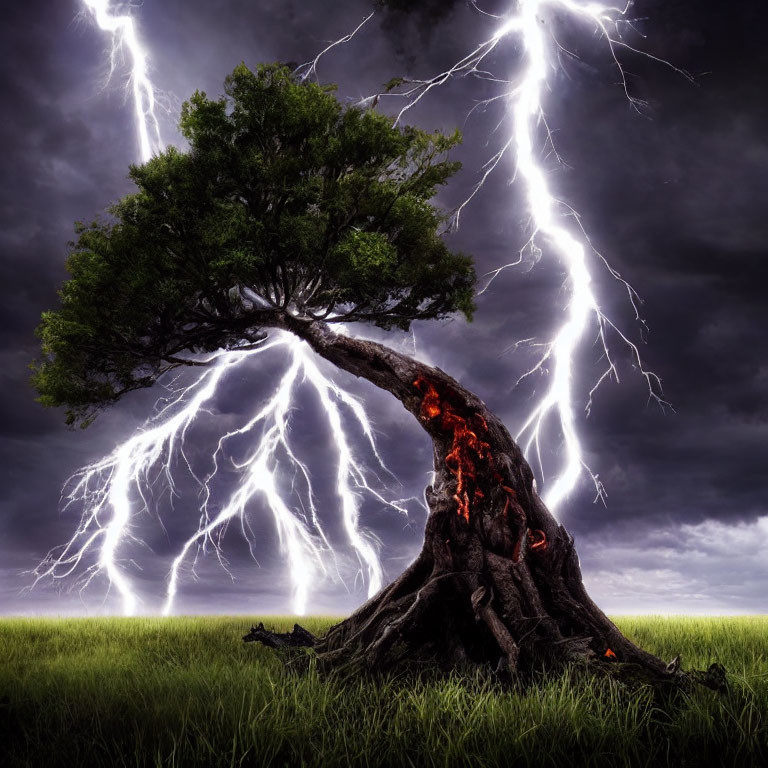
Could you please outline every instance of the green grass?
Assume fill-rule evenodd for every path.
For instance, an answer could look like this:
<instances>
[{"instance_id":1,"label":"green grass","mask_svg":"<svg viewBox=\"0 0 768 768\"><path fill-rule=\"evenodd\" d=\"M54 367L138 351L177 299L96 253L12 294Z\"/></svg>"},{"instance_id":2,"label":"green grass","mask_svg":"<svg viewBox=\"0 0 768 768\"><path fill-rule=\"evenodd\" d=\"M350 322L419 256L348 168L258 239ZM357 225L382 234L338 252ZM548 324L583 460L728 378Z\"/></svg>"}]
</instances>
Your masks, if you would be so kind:
<instances>
[{"instance_id":1,"label":"green grass","mask_svg":"<svg viewBox=\"0 0 768 768\"><path fill-rule=\"evenodd\" d=\"M667 659L680 653L685 667L705 668L713 661L723 662L730 674L731 692L723 697L701 689L662 705L647 690L633 691L612 681L568 674L538 683L523 694L503 692L479 680L328 682L311 673L298 677L286 673L269 649L239 641L251 619L206 617L158 619L0 619L0 766L135 766L148 765L191 766L514 766L625 765L629 766L768 765L768 617L712 618L620 617L617 622L623 631L649 650ZM317 618L302 622L312 631L323 632L332 620ZM269 618L267 624L286 628L293 620Z\"/></svg>"}]
</instances>

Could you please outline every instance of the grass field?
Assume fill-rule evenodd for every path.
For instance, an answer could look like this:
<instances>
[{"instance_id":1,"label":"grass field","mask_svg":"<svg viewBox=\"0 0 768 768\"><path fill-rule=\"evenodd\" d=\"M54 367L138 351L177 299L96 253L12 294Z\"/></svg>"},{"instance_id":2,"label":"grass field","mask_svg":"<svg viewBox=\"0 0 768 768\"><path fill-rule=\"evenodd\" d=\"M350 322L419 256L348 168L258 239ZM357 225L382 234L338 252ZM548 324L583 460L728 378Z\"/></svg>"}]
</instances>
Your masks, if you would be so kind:
<instances>
[{"instance_id":1,"label":"grass field","mask_svg":"<svg viewBox=\"0 0 768 768\"><path fill-rule=\"evenodd\" d=\"M682 653L684 666L702 668L717 660L728 668L732 691L723 697L702 689L662 705L647 690L633 691L608 679L563 676L540 682L524 694L504 692L487 683L457 679L417 683L410 680L327 682L310 673L299 678L286 673L269 649L239 641L251 619L210 617L157 619L0 619L0 766L240 766L509 766L630 765L635 766L768 765L768 617L714 618L623 617L616 621L624 632L663 659ZM311 631L322 632L332 621L318 618L303 622ZM269 618L266 625L286 627L292 620Z\"/></svg>"}]
</instances>

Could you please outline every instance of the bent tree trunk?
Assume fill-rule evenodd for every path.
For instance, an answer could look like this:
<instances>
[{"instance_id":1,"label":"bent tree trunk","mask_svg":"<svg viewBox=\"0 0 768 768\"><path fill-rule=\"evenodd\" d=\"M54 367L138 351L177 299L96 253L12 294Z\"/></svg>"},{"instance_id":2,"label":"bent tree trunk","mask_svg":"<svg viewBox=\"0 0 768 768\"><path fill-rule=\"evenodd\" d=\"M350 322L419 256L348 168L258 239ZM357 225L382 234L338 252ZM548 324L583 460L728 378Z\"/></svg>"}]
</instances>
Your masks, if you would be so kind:
<instances>
[{"instance_id":1,"label":"bent tree trunk","mask_svg":"<svg viewBox=\"0 0 768 768\"><path fill-rule=\"evenodd\" d=\"M510 672L554 668L573 660L631 662L653 677L669 679L677 674L677 663L667 664L630 642L592 601L584 588L572 537L553 517L533 488L533 472L502 422L479 399L448 375L379 344L335 334L326 325L285 316L278 324L308 342L317 353L334 364L394 394L427 432L434 443L434 480L426 490L429 512L422 551L403 574L319 639L297 626L294 633L276 635L259 626L243 639L261 641L273 647L313 645L320 668L382 671L426 666L450 669L480 665Z\"/></svg>"}]
</instances>

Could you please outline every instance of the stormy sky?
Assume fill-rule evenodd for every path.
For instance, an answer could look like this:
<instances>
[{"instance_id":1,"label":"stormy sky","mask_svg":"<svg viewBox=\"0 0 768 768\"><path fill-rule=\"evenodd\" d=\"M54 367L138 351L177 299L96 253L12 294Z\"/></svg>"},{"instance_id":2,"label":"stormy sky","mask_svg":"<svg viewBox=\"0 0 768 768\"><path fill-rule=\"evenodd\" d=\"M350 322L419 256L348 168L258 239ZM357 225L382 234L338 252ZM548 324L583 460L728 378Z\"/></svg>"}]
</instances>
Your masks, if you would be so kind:
<instances>
[{"instance_id":1,"label":"stormy sky","mask_svg":"<svg viewBox=\"0 0 768 768\"><path fill-rule=\"evenodd\" d=\"M594 260L595 281L605 310L640 346L645 361L661 377L671 410L654 406L626 350L614 345L622 383L605 383L588 418L578 417L588 463L607 488L607 506L593 503L594 490L586 479L558 512L575 537L588 589L603 608L614 613L653 612L735 613L768 611L768 346L767 342L768 122L764 12L757 0L740 3L638 0L633 10L638 34L627 31L630 41L696 76L693 84L671 69L628 52L624 57L632 94L648 103L639 115L627 102L604 46L590 28L556 15L547 19L564 51L550 75L546 112L563 165L544 158L554 190L578 211L595 247L642 294L649 332L642 337L622 287ZM59 492L72 472L107 453L141 425L163 390L128 396L86 431L65 429L62 414L35 404L27 367L38 353L34 330L42 311L55 306L74 220L90 220L131 188L125 173L138 156L131 114L118 76L105 86L107 39L79 14L78 2L31 0L7 11L2 28L0 236L0 366L1 388L0 613L116 613L119 603L100 578L81 594L70 580L21 592L32 581L29 572L50 549L66 541L77 525L77 513L60 511ZM146 0L136 11L156 85L167 94L163 139L178 144L175 121L180 103L196 89L219 95L224 76L239 62L306 62L330 41L353 29L371 9L368 0L287 1L283 0ZM475 319L417 325L414 336L391 333L384 341L419 355L449 372L484 399L514 433L546 381L533 377L515 388L516 379L535 361L534 350L512 348L518 338L549 339L568 299L560 266L546 255L506 271L480 299ZM494 21L461 1L435 15L433 2L412 12L378 13L359 36L320 62L319 79L339 84L338 97L349 102L376 91L393 76L424 77L437 73L493 33ZM178 612L286 612L291 587L269 514L256 503L248 514L256 539L254 564L235 525L223 539L232 579L212 557L182 572ZM409 114L409 121L427 129L462 127L461 172L438 197L448 209L468 196L484 164L505 140L499 105L467 114L476 103L500 92L495 84L466 79L435 93ZM309 612L348 612L366 597L352 552L344 543L332 490L334 467L316 397L304 392L297 401L291 425L316 479L322 518L339 548L338 569L316 584ZM137 519L120 561L134 581L145 612L158 611L171 558L198 523L195 483L179 469L179 494L172 505L166 495ZM466 210L450 245L473 254L480 274L512 259L526 239L526 214L511 163L502 165ZM376 427L382 454L399 483L381 476L387 496L420 496L431 466L430 444L416 423L387 395L340 372L337 381L364 400ZM240 423L267 396L280 374L282 359L277 355L227 381L210 412L190 432L191 461L203 474L218 432ZM419 550L426 512L413 502L408 518L368 498L362 507L363 522L378 539L386 575L392 579ZM600 368L599 348L586 341L575 385L580 409ZM509 43L488 62L499 76L511 78L519 64L519 50ZM549 475L557 466L560 447L556 434L544 456ZM238 480L231 469L218 492L223 496ZM353 434L362 458L372 461L359 434ZM501 13L507 3L494 1L482 8Z\"/></svg>"}]
</instances>

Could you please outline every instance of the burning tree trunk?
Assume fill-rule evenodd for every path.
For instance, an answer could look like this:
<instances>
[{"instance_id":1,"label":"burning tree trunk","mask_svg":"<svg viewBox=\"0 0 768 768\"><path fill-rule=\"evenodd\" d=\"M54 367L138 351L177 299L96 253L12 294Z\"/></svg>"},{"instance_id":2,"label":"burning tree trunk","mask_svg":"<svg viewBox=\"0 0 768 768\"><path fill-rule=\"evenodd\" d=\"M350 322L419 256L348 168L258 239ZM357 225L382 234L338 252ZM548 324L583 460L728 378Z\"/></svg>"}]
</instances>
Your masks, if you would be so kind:
<instances>
[{"instance_id":1,"label":"burning tree trunk","mask_svg":"<svg viewBox=\"0 0 768 768\"><path fill-rule=\"evenodd\" d=\"M551 515L533 488L533 474L522 453L500 420L475 396L442 371L423 364L378 344L335 334L322 324L285 317L279 324L307 341L318 354L345 370L365 378L396 396L431 436L434 446L434 481L425 492L430 509L422 552L403 574L321 638L308 637L304 645L313 645L321 667L376 671L429 665L450 668L478 665L510 671L554 668L573 659L630 662L659 680L676 676L678 663L667 664L630 642L593 602L584 588L572 537ZM244 638L280 647L261 626Z\"/></svg>"}]
</instances>

